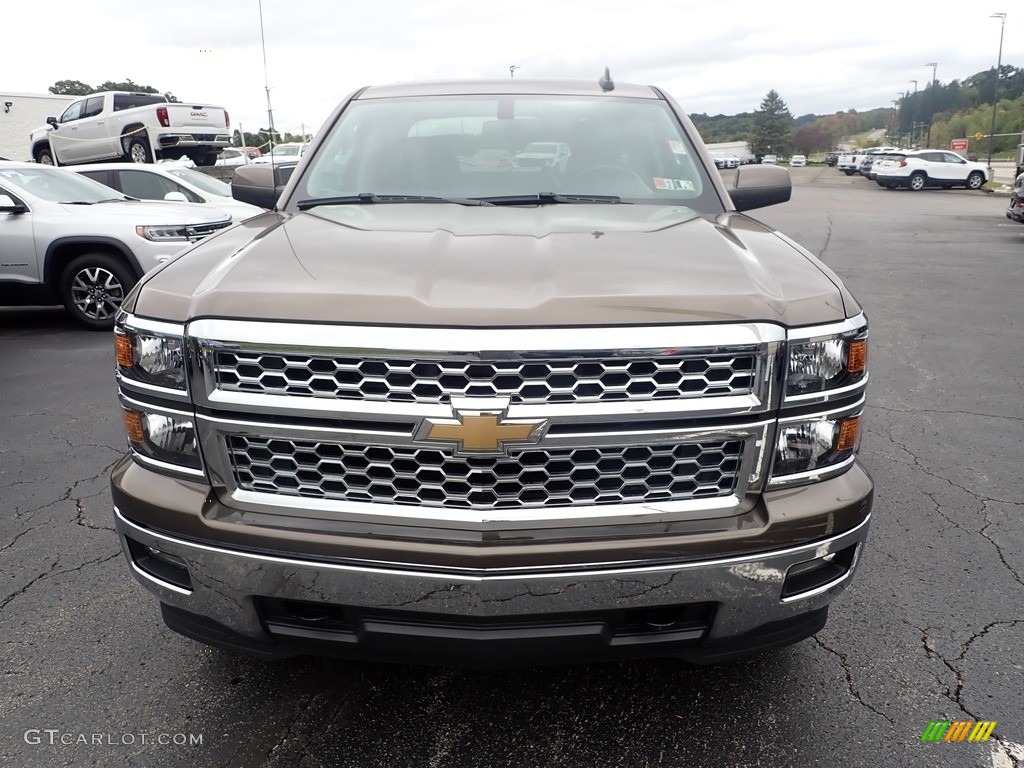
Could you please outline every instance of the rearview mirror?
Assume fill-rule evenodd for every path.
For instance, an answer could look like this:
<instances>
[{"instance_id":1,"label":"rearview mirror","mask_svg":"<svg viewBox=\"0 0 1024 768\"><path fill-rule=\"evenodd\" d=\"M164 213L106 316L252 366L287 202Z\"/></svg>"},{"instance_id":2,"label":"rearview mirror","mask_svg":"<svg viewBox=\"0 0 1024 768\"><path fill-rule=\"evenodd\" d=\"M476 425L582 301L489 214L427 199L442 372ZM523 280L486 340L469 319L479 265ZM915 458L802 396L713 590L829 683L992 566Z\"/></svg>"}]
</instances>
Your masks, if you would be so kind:
<instances>
[{"instance_id":1,"label":"rearview mirror","mask_svg":"<svg viewBox=\"0 0 1024 768\"><path fill-rule=\"evenodd\" d=\"M231 183L232 198L267 209L273 209L297 165L297 161L286 165L276 164L256 164L239 166L233 175Z\"/></svg>"},{"instance_id":2,"label":"rearview mirror","mask_svg":"<svg viewBox=\"0 0 1024 768\"><path fill-rule=\"evenodd\" d=\"M792 182L787 169L774 165L747 165L737 169L733 188L728 192L737 211L745 211L789 201L792 191Z\"/></svg>"}]
</instances>

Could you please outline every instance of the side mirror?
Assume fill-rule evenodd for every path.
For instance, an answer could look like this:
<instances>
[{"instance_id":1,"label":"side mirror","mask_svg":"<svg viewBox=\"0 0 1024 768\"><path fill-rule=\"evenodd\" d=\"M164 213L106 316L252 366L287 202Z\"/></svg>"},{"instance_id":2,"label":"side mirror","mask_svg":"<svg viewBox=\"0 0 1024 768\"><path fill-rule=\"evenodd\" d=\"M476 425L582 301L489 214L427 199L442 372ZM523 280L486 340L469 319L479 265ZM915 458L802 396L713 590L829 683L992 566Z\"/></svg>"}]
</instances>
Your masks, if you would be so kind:
<instances>
[{"instance_id":1,"label":"side mirror","mask_svg":"<svg viewBox=\"0 0 1024 768\"><path fill-rule=\"evenodd\" d=\"M256 164L239 166L232 177L231 188L233 198L266 209L273 209L276 205L279 197L298 163L294 162L286 165L274 164Z\"/></svg>"},{"instance_id":2,"label":"side mirror","mask_svg":"<svg viewBox=\"0 0 1024 768\"><path fill-rule=\"evenodd\" d=\"M5 194L0 194L0 213L5 213L18 214L27 212L28 208L23 204L16 202L9 196Z\"/></svg>"},{"instance_id":3,"label":"side mirror","mask_svg":"<svg viewBox=\"0 0 1024 768\"><path fill-rule=\"evenodd\" d=\"M188 203L189 201L187 197L182 193L178 191L172 191L165 194L163 198L166 201L172 201L177 202Z\"/></svg>"},{"instance_id":4,"label":"side mirror","mask_svg":"<svg viewBox=\"0 0 1024 768\"><path fill-rule=\"evenodd\" d=\"M790 201L792 190L792 184L788 170L779 166L770 164L745 166L737 169L733 188L728 192L737 211L745 211Z\"/></svg>"},{"instance_id":5,"label":"side mirror","mask_svg":"<svg viewBox=\"0 0 1024 768\"><path fill-rule=\"evenodd\" d=\"M58 127L58 122L57 118L53 116L46 117L46 123L50 125L55 129L59 128Z\"/></svg>"}]
</instances>

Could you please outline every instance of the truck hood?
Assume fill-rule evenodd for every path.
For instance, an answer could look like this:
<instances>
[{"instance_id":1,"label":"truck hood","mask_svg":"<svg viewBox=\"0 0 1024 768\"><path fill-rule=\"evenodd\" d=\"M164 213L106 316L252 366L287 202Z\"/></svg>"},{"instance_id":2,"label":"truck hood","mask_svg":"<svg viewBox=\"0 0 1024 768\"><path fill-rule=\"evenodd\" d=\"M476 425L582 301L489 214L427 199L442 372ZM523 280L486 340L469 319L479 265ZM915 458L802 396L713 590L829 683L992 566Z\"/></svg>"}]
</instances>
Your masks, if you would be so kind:
<instances>
[{"instance_id":1,"label":"truck hood","mask_svg":"<svg viewBox=\"0 0 1024 768\"><path fill-rule=\"evenodd\" d=\"M741 214L725 213L712 220L684 207L603 204L494 207L439 204L380 204L322 207L300 214L267 213L219 234L147 277L125 307L139 315L181 322L202 317L420 326L533 327L764 321L793 325L825 323L846 317L848 295L838 287L836 278L808 252L761 224Z\"/></svg>"}]
</instances>

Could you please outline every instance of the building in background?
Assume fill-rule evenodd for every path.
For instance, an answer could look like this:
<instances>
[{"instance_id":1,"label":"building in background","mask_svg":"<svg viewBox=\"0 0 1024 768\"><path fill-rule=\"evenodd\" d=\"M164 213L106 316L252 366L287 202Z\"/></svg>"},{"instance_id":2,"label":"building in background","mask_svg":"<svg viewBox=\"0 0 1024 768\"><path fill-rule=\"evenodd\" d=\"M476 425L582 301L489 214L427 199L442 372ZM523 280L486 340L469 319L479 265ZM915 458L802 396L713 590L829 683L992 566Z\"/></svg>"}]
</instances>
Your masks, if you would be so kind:
<instances>
[{"instance_id":1,"label":"building in background","mask_svg":"<svg viewBox=\"0 0 1024 768\"><path fill-rule=\"evenodd\" d=\"M71 102L77 97L64 95L11 93L0 91L0 157L12 160L31 160L29 137L31 131L44 125L48 116L59 117Z\"/></svg>"}]
</instances>

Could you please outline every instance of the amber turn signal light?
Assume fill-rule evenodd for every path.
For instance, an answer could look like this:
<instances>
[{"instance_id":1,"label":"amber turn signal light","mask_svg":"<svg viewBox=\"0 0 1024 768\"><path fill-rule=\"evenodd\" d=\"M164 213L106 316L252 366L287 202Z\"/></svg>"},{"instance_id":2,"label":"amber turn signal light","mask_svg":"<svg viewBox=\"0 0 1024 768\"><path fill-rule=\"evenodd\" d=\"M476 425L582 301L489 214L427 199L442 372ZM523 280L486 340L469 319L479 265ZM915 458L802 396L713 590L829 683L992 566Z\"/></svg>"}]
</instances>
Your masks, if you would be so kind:
<instances>
[{"instance_id":1,"label":"amber turn signal light","mask_svg":"<svg viewBox=\"0 0 1024 768\"><path fill-rule=\"evenodd\" d=\"M116 361L118 366L124 368L130 368L134 365L133 354L133 342L131 336L119 334L115 335L115 345Z\"/></svg>"},{"instance_id":2,"label":"amber turn signal light","mask_svg":"<svg viewBox=\"0 0 1024 768\"><path fill-rule=\"evenodd\" d=\"M141 444L145 442L145 434L142 414L135 411L124 409L123 414L124 425L129 443Z\"/></svg>"},{"instance_id":3,"label":"amber turn signal light","mask_svg":"<svg viewBox=\"0 0 1024 768\"><path fill-rule=\"evenodd\" d=\"M859 433L859 424L860 416L842 419L839 423L835 449L839 452L846 452L854 450L857 445Z\"/></svg>"},{"instance_id":4,"label":"amber turn signal light","mask_svg":"<svg viewBox=\"0 0 1024 768\"><path fill-rule=\"evenodd\" d=\"M861 373L865 371L866 367L867 345L867 338L850 342L848 346L847 363L847 371L850 373Z\"/></svg>"}]
</instances>

